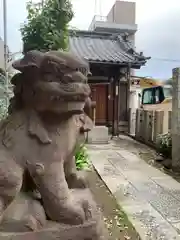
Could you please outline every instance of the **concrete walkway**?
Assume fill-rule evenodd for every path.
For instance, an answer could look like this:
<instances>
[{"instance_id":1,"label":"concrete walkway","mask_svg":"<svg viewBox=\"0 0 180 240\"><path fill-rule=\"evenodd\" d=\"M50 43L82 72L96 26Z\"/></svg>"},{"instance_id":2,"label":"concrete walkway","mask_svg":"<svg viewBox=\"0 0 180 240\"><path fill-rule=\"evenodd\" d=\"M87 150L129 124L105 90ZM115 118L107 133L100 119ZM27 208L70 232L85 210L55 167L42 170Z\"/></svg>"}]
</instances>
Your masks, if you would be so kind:
<instances>
[{"instance_id":1,"label":"concrete walkway","mask_svg":"<svg viewBox=\"0 0 180 240\"><path fill-rule=\"evenodd\" d=\"M126 137L124 141L128 144L116 144L112 141L107 145L88 145L88 151L92 162L95 168L111 192L115 197L117 201L127 215L142 239L143 240L167 240L180 239L180 184L169 176L157 169L156 169L148 164L138 156L138 146L135 153L135 147L133 150L133 144L136 145L141 146L140 144L131 139ZM144 145L141 145L145 152Z\"/></svg>"}]
</instances>

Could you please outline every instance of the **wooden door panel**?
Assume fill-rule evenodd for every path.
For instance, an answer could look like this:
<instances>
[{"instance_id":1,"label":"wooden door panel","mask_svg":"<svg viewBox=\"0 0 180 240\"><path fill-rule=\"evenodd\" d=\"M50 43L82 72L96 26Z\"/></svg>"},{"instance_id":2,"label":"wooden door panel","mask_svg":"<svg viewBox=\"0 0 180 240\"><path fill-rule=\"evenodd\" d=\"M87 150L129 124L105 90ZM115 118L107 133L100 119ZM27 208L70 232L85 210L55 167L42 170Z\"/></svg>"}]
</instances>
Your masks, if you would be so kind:
<instances>
[{"instance_id":1,"label":"wooden door panel","mask_svg":"<svg viewBox=\"0 0 180 240\"><path fill-rule=\"evenodd\" d=\"M96 124L106 124L107 110L107 85L91 85L92 96L92 100L96 102Z\"/></svg>"}]
</instances>

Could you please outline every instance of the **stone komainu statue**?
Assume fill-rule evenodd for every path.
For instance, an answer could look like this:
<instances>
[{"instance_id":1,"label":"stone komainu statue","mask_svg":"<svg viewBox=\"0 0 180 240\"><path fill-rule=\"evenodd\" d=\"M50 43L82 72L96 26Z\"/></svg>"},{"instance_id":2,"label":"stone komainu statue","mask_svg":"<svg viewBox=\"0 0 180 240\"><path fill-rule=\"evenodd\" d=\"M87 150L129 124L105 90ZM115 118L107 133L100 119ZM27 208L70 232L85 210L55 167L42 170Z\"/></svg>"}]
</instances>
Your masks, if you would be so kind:
<instances>
[{"instance_id":1,"label":"stone komainu statue","mask_svg":"<svg viewBox=\"0 0 180 240\"><path fill-rule=\"evenodd\" d=\"M74 152L79 141L85 131L89 131L93 125L91 120L87 114L91 106L90 96L90 89L87 83L88 65L84 62L78 59L69 53L57 51L43 53L34 50L27 53L22 60L14 62L13 67L21 72L13 76L12 83L14 86L14 97L10 100L9 113L7 118L1 122L0 127L0 239L3 239L3 232L8 232L8 236L14 236L19 240L29 237L29 239L53 239L96 240L105 239L103 233L103 229L96 205L93 200L84 180L76 170L74 156Z\"/></svg>"}]
</instances>

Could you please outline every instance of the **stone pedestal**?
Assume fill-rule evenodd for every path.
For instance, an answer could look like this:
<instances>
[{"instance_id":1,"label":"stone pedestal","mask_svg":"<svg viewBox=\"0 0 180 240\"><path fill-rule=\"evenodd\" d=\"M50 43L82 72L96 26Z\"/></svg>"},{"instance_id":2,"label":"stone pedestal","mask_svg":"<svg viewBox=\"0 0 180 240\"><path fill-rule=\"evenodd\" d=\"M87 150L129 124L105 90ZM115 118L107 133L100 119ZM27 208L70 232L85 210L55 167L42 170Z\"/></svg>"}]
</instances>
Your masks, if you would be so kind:
<instances>
[{"instance_id":1,"label":"stone pedestal","mask_svg":"<svg viewBox=\"0 0 180 240\"><path fill-rule=\"evenodd\" d=\"M109 140L108 132L108 128L104 126L96 126L89 132L88 133L88 141L86 141L90 144L108 144Z\"/></svg>"},{"instance_id":2,"label":"stone pedestal","mask_svg":"<svg viewBox=\"0 0 180 240\"><path fill-rule=\"evenodd\" d=\"M50 225L47 229L36 232L30 232L18 233L14 232L10 233L0 233L0 239L3 240L54 240L71 240L69 239L76 240L84 240L88 239L99 240L108 240L105 238L101 238L97 232L96 230L97 226L96 222L91 221L84 224L80 226L60 226L53 224L54 225L48 224Z\"/></svg>"},{"instance_id":3,"label":"stone pedestal","mask_svg":"<svg viewBox=\"0 0 180 240\"><path fill-rule=\"evenodd\" d=\"M104 225L103 218L97 206L89 189L83 189L81 190L74 190L74 192L77 196L81 199L88 199L89 207L89 214L86 221L80 225L72 225L47 221L46 226L37 231L31 231L23 222L19 221L13 221L2 224L0 224L0 240L108 240L108 235Z\"/></svg>"}]
</instances>

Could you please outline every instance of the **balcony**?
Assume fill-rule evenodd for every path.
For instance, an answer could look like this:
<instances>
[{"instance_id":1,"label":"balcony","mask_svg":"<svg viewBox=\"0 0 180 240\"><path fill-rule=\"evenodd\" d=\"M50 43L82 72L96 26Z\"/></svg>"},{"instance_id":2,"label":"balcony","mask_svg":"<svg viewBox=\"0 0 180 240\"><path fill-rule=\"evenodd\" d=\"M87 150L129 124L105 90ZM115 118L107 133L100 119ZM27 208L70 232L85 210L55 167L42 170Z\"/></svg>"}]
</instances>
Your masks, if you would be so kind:
<instances>
[{"instance_id":1,"label":"balcony","mask_svg":"<svg viewBox=\"0 0 180 240\"><path fill-rule=\"evenodd\" d=\"M89 31L93 31L95 26L95 23L98 22L107 22L107 17L105 16L95 15L93 18L93 19L89 27Z\"/></svg>"},{"instance_id":2,"label":"balcony","mask_svg":"<svg viewBox=\"0 0 180 240\"><path fill-rule=\"evenodd\" d=\"M137 30L137 24L121 24L113 22L109 22L105 16L101 16L95 15L90 25L88 30L91 31L103 32L118 33L125 33L125 32L131 35L131 34L135 34Z\"/></svg>"}]
</instances>

